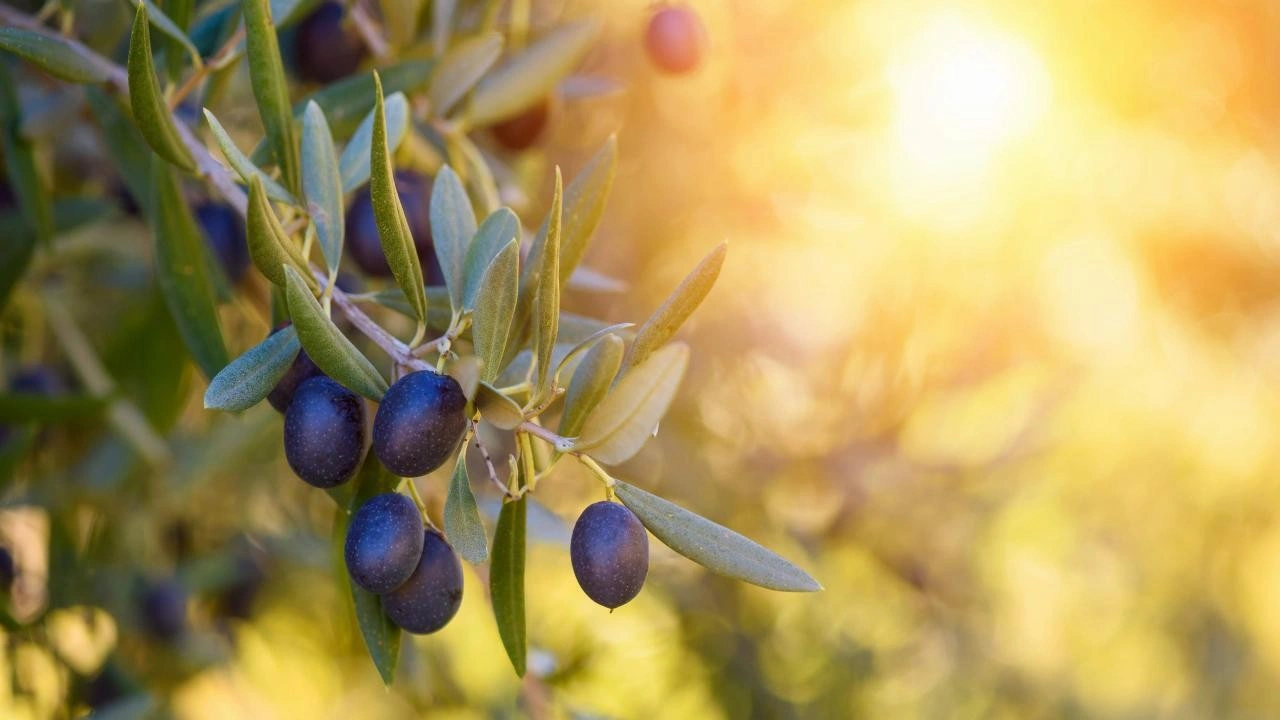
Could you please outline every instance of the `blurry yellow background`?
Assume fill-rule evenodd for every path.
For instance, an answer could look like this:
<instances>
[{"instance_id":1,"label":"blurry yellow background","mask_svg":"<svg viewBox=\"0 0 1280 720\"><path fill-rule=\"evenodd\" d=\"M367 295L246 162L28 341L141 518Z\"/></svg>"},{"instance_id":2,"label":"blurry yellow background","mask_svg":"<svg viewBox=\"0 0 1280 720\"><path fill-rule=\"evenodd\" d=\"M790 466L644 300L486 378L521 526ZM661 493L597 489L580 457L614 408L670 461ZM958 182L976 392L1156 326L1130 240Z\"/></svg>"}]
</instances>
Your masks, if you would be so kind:
<instances>
[{"instance_id":1,"label":"blurry yellow background","mask_svg":"<svg viewBox=\"0 0 1280 720\"><path fill-rule=\"evenodd\" d=\"M409 645L394 692L383 690L333 582L324 545L272 581L259 618L236 627L232 661L181 684L175 702L183 717L666 717L1270 717L1280 715L1280 391L1280 6L1266 2L1159 0L1028 2L705 0L692 2L709 29L704 67L687 78L658 75L640 45L649 2L570 2L538 12L602 17L606 33L582 73L614 78L626 88L613 96L556 101L546 158L531 158L520 171L545 178L553 161L572 174L609 133L618 132L622 163L589 264L632 285L623 296L570 298L620 320L644 317L710 247L727 238L731 250L719 284L683 334L695 350L689 377L657 440L617 474L760 540L812 572L827 588L817 595L781 595L711 576L654 542L650 579L638 600L610 614L581 595L563 549L553 542L532 547L528 600L534 676L522 689L508 667L474 568L459 617L443 632ZM267 483L288 470L270 453L258 463L264 496L297 495L295 516L242 511L232 519L260 532L329 522L328 500ZM567 467L538 497L569 520L599 492ZM246 435L279 425L266 409L239 430ZM253 497L186 500L254 508ZM40 717L36 701L11 705Z\"/></svg>"}]
</instances>

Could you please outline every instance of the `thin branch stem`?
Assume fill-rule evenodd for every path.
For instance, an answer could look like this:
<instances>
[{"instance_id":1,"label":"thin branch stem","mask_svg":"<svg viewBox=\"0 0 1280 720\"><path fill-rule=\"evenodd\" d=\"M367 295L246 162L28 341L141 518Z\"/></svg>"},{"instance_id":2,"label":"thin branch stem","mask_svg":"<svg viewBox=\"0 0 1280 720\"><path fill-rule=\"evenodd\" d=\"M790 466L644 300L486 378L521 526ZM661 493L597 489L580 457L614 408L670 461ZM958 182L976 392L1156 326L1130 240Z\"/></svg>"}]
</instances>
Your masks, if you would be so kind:
<instances>
[{"instance_id":1,"label":"thin branch stem","mask_svg":"<svg viewBox=\"0 0 1280 720\"><path fill-rule=\"evenodd\" d=\"M479 436L479 428L473 421L469 421L471 428L472 437L478 450L479 450L486 466L487 472L491 480L504 496L511 497L510 492L506 485L498 476L495 467L487 450L482 443Z\"/></svg>"},{"instance_id":2,"label":"thin branch stem","mask_svg":"<svg viewBox=\"0 0 1280 720\"><path fill-rule=\"evenodd\" d=\"M550 430L530 421L524 421L517 428L517 430L538 438L552 445L561 453L580 454L574 451L573 446L573 439L559 435Z\"/></svg>"},{"instance_id":3,"label":"thin branch stem","mask_svg":"<svg viewBox=\"0 0 1280 720\"><path fill-rule=\"evenodd\" d=\"M419 491L413 478L404 478L405 484L408 488L410 496L418 508L424 523L429 529L437 529L429 516L426 504Z\"/></svg>"},{"instance_id":4,"label":"thin branch stem","mask_svg":"<svg viewBox=\"0 0 1280 720\"><path fill-rule=\"evenodd\" d=\"M578 453L574 456L598 477L611 492L617 481L595 461L585 454Z\"/></svg>"},{"instance_id":5,"label":"thin branch stem","mask_svg":"<svg viewBox=\"0 0 1280 720\"><path fill-rule=\"evenodd\" d=\"M175 110L188 95L214 70L219 69L244 38L246 31L242 24L233 34L206 63L192 72L181 86L173 93L168 102L168 106L171 112Z\"/></svg>"}]
</instances>

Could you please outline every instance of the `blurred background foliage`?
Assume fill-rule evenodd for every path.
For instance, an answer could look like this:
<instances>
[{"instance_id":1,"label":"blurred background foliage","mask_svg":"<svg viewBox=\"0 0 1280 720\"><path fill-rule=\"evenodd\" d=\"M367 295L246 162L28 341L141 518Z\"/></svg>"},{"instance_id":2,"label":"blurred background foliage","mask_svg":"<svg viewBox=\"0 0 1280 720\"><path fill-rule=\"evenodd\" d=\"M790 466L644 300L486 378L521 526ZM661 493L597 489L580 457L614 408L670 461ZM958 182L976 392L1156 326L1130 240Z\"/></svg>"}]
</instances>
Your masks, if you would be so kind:
<instances>
[{"instance_id":1,"label":"blurred background foliage","mask_svg":"<svg viewBox=\"0 0 1280 720\"><path fill-rule=\"evenodd\" d=\"M120 212L63 234L4 310L5 371L40 362L66 369L74 351L56 326L59 313L81 330L129 399L170 439L171 464L154 472L99 419L41 429L38 453L10 473L0 540L16 554L15 617L53 610L40 633L8 633L0 706L7 717L58 717L81 711L107 679L144 691L116 709L136 712L163 698L180 717L1024 717L1265 717L1280 714L1280 519L1277 487L1280 355L1280 147L1280 9L1272 3L1159 0L1112 2L695 0L710 37L704 67L688 77L662 77L647 64L640 42L649 2L534 2L535 27L563 17L599 16L605 29L580 72L618 80L622 92L555 98L543 149L510 161L528 194L506 197L532 225L546 207L552 162L574 171L610 132L619 132L620 172L588 264L631 285L621 295L575 294L567 300L616 320L642 318L713 244L732 244L720 283L683 334L695 349L690 374L656 441L616 474L753 536L809 569L827 588L817 595L777 594L714 577L655 543L649 584L636 601L609 615L581 594L569 570L564 526L599 490L573 466L545 485L529 567L530 678L521 687L507 665L474 567L460 614L443 633L406 643L395 691L384 692L350 619L329 547L330 502L290 476L280 451L280 419L264 406L234 418L202 410L203 380L188 363L149 275L146 229ZM50 125L41 161L69 197L87 188L110 200L114 179L90 127ZM135 584L175 575L192 590L193 631L173 645L140 634ZM227 587L246 557L267 578L246 619L224 611ZM244 148L259 134L242 72L216 112L239 127ZM239 301L223 307L224 329L239 349L259 338L264 324ZM55 109L62 90L35 82L24 102ZM423 484L438 509L443 477ZM91 597L105 612L56 600ZM71 567L67 547L93 548Z\"/></svg>"}]
</instances>

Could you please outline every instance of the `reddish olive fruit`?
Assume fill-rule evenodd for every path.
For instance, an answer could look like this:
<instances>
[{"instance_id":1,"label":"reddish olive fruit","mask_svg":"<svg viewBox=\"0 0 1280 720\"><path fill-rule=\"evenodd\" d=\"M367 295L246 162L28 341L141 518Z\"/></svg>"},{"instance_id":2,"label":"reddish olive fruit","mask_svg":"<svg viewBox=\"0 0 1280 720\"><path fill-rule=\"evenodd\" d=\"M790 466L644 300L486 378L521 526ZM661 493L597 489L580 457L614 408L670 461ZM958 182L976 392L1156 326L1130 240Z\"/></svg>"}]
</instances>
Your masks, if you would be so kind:
<instances>
[{"instance_id":1,"label":"reddish olive fruit","mask_svg":"<svg viewBox=\"0 0 1280 720\"><path fill-rule=\"evenodd\" d=\"M444 627L456 613L461 603L463 588L462 568L459 559L445 539L437 531L427 530L424 534L423 550L416 567L408 579L398 588L382 596L382 607L386 614L399 627L414 634L430 634Z\"/></svg>"},{"instance_id":2,"label":"reddish olive fruit","mask_svg":"<svg viewBox=\"0 0 1280 720\"><path fill-rule=\"evenodd\" d=\"M423 552L423 522L417 507L411 499L398 493L383 493L368 500L352 517L345 543L345 561L352 580L363 589L376 594L387 593L402 585L416 569Z\"/></svg>"},{"instance_id":3,"label":"reddish olive fruit","mask_svg":"<svg viewBox=\"0 0 1280 720\"><path fill-rule=\"evenodd\" d=\"M520 151L528 149L536 143L546 126L549 114L549 103L545 98L519 115L490 126L490 132L498 144L511 151Z\"/></svg>"},{"instance_id":4,"label":"reddish olive fruit","mask_svg":"<svg viewBox=\"0 0 1280 720\"><path fill-rule=\"evenodd\" d=\"M443 276L435 255L431 232L429 206L433 184L429 179L412 171L400 170L394 176L397 190L423 271L425 282L429 285L443 285ZM348 254L366 274L377 277L392 277L392 272L383 251L375 220L370 191L367 185L358 191L347 212L345 234Z\"/></svg>"},{"instance_id":5,"label":"reddish olive fruit","mask_svg":"<svg viewBox=\"0 0 1280 720\"><path fill-rule=\"evenodd\" d=\"M365 44L352 27L344 23L344 10L342 4L337 2L324 2L297 26L295 38L295 56L297 72L302 79L312 82L327 84L348 76L355 72L368 54Z\"/></svg>"},{"instance_id":6,"label":"reddish olive fruit","mask_svg":"<svg viewBox=\"0 0 1280 720\"><path fill-rule=\"evenodd\" d=\"M366 416L364 400L327 376L317 376L304 381L297 389L285 415L284 434L285 456L292 470L305 482L318 488L331 488L345 483L357 473L364 455Z\"/></svg>"},{"instance_id":7,"label":"reddish olive fruit","mask_svg":"<svg viewBox=\"0 0 1280 720\"><path fill-rule=\"evenodd\" d=\"M690 8L681 5L663 6L651 16L646 31L644 41L647 52L654 65L668 74L684 74L696 69L701 60L705 35L705 30L699 16Z\"/></svg>"},{"instance_id":8,"label":"reddish olive fruit","mask_svg":"<svg viewBox=\"0 0 1280 720\"><path fill-rule=\"evenodd\" d=\"M570 556L575 575L584 592L595 602L611 609L621 606L635 597L642 587L647 573L649 556L648 541L646 530L635 515L622 504L601 500L585 509L574 526L570 544Z\"/></svg>"},{"instance_id":9,"label":"reddish olive fruit","mask_svg":"<svg viewBox=\"0 0 1280 720\"><path fill-rule=\"evenodd\" d=\"M414 477L426 474L440 467L452 456L466 428L466 399L459 383L448 375L425 370L406 374L391 386L380 403L373 426L373 451L387 470L402 477Z\"/></svg>"}]
</instances>

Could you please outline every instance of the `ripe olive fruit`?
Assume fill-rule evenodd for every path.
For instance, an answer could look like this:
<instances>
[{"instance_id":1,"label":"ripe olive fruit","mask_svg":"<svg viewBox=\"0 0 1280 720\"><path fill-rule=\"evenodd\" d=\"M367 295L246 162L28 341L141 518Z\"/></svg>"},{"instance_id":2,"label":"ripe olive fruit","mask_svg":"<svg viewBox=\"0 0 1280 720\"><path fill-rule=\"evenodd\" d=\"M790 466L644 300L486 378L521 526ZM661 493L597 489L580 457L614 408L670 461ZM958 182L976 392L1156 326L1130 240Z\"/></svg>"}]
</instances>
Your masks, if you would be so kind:
<instances>
[{"instance_id":1,"label":"ripe olive fruit","mask_svg":"<svg viewBox=\"0 0 1280 720\"><path fill-rule=\"evenodd\" d=\"M268 402L280 413L285 413L290 405L299 385L310 378L324 375L310 358L305 350L300 350L288 369L267 396ZM285 323L273 330L273 334L291 324Z\"/></svg>"},{"instance_id":2,"label":"ripe olive fruit","mask_svg":"<svg viewBox=\"0 0 1280 720\"><path fill-rule=\"evenodd\" d=\"M415 503L404 495L392 492L377 495L365 502L352 517L345 543L345 558L348 571L353 581L367 591L378 594L388 593L404 583L418 566L424 547L423 522Z\"/></svg>"},{"instance_id":3,"label":"ripe olive fruit","mask_svg":"<svg viewBox=\"0 0 1280 720\"><path fill-rule=\"evenodd\" d=\"M425 370L406 374L391 386L379 405L373 427L373 451L386 469L402 477L414 477L426 474L440 467L452 456L466 428L466 399L459 383L448 375Z\"/></svg>"},{"instance_id":4,"label":"ripe olive fruit","mask_svg":"<svg viewBox=\"0 0 1280 720\"><path fill-rule=\"evenodd\" d=\"M244 279L250 264L250 260L244 226L238 214L229 206L218 203L206 203L196 207L195 216L198 224L230 285L237 285Z\"/></svg>"},{"instance_id":5,"label":"ripe olive fruit","mask_svg":"<svg viewBox=\"0 0 1280 720\"><path fill-rule=\"evenodd\" d=\"M368 54L365 44L352 27L344 23L344 10L341 3L332 1L323 3L298 25L295 37L295 58L297 72L302 79L312 82L327 84L348 76L355 72Z\"/></svg>"},{"instance_id":6,"label":"ripe olive fruit","mask_svg":"<svg viewBox=\"0 0 1280 720\"><path fill-rule=\"evenodd\" d=\"M600 501L586 508L575 524L570 541L570 556L575 575L584 592L595 602L611 609L621 606L635 597L643 586L648 567L649 551L646 530L634 513L619 503Z\"/></svg>"},{"instance_id":7,"label":"ripe olive fruit","mask_svg":"<svg viewBox=\"0 0 1280 720\"><path fill-rule=\"evenodd\" d=\"M434 251L430 222L430 198L433 185L430 179L415 172L400 169L394 175L397 191L423 272L425 282L429 285L443 285L443 275ZM346 247L349 255L366 274L376 277L392 277L392 272L383 251L375 220L370 191L367 184L356 193L345 219Z\"/></svg>"},{"instance_id":8,"label":"ripe olive fruit","mask_svg":"<svg viewBox=\"0 0 1280 720\"><path fill-rule=\"evenodd\" d=\"M188 595L183 587L173 580L161 580L147 585L143 590L140 602L140 613L143 626L147 633L158 640L171 641L182 635L186 628Z\"/></svg>"},{"instance_id":9,"label":"ripe olive fruit","mask_svg":"<svg viewBox=\"0 0 1280 720\"><path fill-rule=\"evenodd\" d=\"M415 634L428 634L443 628L456 613L461 603L463 588L462 568L459 559L445 539L435 530L425 530L423 549L416 567L408 579L398 588L382 596L382 606L387 615L398 627Z\"/></svg>"},{"instance_id":10,"label":"ripe olive fruit","mask_svg":"<svg viewBox=\"0 0 1280 720\"><path fill-rule=\"evenodd\" d=\"M331 488L345 483L356 474L363 458L366 434L366 414L363 399L326 376L317 376L304 381L297 389L285 414L284 441L286 458L290 466L299 477L316 488Z\"/></svg>"},{"instance_id":11,"label":"ripe olive fruit","mask_svg":"<svg viewBox=\"0 0 1280 720\"><path fill-rule=\"evenodd\" d=\"M490 132L499 145L511 151L521 151L532 147L540 137L547 124L549 113L549 104L545 98L519 115L490 126Z\"/></svg>"}]
</instances>

